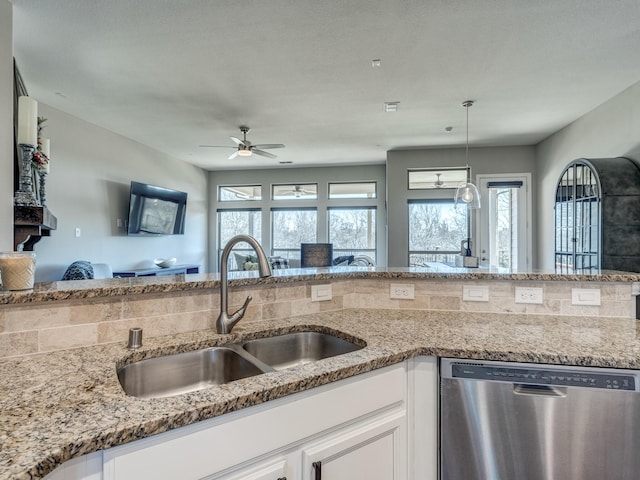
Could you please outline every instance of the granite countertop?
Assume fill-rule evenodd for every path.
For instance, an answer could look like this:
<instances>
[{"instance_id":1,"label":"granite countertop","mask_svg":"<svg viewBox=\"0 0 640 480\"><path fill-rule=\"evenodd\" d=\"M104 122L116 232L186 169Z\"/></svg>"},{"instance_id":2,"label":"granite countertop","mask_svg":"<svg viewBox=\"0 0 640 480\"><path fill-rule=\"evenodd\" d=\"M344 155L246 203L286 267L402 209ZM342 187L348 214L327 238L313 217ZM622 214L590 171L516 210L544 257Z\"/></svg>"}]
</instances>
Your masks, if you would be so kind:
<instances>
[{"instance_id":1,"label":"granite countertop","mask_svg":"<svg viewBox=\"0 0 640 480\"><path fill-rule=\"evenodd\" d=\"M121 343L1 360L0 415L0 479L39 479L68 459L121 444L389 365L420 355L638 369L640 365L640 344L634 319L420 311L370 310L344 310L238 325L231 335L219 335L211 331L148 339L140 350L131 353ZM358 351L277 372L272 372L190 393L165 398L145 399L124 395L116 376L116 367L135 360L282 333L309 329L337 333L344 337L364 340L368 346Z\"/></svg>"},{"instance_id":2,"label":"granite countertop","mask_svg":"<svg viewBox=\"0 0 640 480\"><path fill-rule=\"evenodd\" d=\"M342 279L410 279L534 281L628 282L640 282L640 273L612 271L601 271L591 274L562 274L540 271L516 273L506 273L498 270L478 268L454 268L443 266L442 268L428 267L395 268L369 267L338 267L273 270L272 277L260 278L256 271L229 272L229 286L234 287L261 285L273 285L304 281ZM220 288L219 274L182 274L161 276L120 278L96 280L83 280L37 283L34 289L23 291L0 291L0 305L21 304L62 300L95 298L122 295L184 291L201 289Z\"/></svg>"}]
</instances>

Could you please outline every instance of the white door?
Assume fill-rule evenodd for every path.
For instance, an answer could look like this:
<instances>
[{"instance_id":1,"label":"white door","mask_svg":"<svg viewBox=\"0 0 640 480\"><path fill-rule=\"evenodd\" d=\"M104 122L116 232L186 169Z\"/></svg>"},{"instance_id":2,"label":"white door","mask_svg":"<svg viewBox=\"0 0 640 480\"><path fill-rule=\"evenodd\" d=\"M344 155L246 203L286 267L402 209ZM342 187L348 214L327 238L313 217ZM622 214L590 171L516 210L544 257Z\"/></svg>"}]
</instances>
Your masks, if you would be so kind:
<instances>
[{"instance_id":1,"label":"white door","mask_svg":"<svg viewBox=\"0 0 640 480\"><path fill-rule=\"evenodd\" d=\"M352 480L356 479L377 480L407 480L406 418L403 412L365 424L356 428L334 434L313 445L304 447L302 455L303 480Z\"/></svg>"},{"instance_id":2,"label":"white door","mask_svg":"<svg viewBox=\"0 0 640 480\"><path fill-rule=\"evenodd\" d=\"M476 232L476 238L479 242L475 251L480 258L481 266L490 267L506 272L525 272L530 270L532 253L531 212L531 174L527 173L507 174L478 175L477 179L480 191L482 205L477 215Z\"/></svg>"}]
</instances>

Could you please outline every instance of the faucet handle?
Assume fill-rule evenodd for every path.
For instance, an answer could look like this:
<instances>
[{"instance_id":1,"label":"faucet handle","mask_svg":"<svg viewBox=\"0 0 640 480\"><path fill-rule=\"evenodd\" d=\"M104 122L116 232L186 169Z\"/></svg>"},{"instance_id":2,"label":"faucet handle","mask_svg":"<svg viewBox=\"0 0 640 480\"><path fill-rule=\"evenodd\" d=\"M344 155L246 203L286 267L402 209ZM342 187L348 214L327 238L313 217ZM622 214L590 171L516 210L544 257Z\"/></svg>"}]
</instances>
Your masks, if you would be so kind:
<instances>
[{"instance_id":1,"label":"faucet handle","mask_svg":"<svg viewBox=\"0 0 640 480\"><path fill-rule=\"evenodd\" d=\"M242 306L236 312L231 315L230 320L230 327L231 327L243 317L245 313L248 306L252 299L252 296L248 296Z\"/></svg>"}]
</instances>

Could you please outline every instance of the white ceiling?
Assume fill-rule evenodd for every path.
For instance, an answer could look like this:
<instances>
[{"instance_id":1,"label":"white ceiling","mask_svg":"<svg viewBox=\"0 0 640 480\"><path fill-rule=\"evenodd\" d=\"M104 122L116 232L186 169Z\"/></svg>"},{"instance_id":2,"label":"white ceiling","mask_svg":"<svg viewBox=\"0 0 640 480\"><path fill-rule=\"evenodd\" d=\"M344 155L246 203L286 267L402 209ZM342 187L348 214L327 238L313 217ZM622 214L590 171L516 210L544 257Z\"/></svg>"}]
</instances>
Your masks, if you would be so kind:
<instances>
[{"instance_id":1,"label":"white ceiling","mask_svg":"<svg viewBox=\"0 0 640 480\"><path fill-rule=\"evenodd\" d=\"M459 146L465 143L465 110L460 103L471 98L469 139L472 146L529 145L536 143L640 80L640 0L107 0L13 0L15 57L30 94L42 102L171 155L210 170L279 167L278 160L301 166L385 162L387 149ZM247 138L255 143L285 143L276 160L255 156L227 160L233 149L198 147L203 144L233 146L229 136L242 137L237 127L244 123L252 128ZM397 113L384 113L384 101L400 102ZM372 67L372 59L381 59L381 67Z\"/></svg>"}]
</instances>

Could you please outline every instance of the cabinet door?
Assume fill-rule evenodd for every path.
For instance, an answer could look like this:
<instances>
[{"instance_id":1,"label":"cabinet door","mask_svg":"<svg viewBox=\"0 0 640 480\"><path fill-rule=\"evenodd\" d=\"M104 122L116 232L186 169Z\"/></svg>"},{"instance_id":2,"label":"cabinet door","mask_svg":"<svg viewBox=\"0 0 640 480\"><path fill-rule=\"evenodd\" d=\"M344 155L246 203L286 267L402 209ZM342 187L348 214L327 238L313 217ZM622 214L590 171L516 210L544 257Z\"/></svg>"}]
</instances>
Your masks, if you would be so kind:
<instances>
[{"instance_id":1,"label":"cabinet door","mask_svg":"<svg viewBox=\"0 0 640 480\"><path fill-rule=\"evenodd\" d=\"M379 480L405 480L407 475L406 415L404 411L396 411L375 419L336 432L310 445L303 447L302 456L303 480L351 480L356 479Z\"/></svg>"},{"instance_id":2,"label":"cabinet door","mask_svg":"<svg viewBox=\"0 0 640 480\"><path fill-rule=\"evenodd\" d=\"M287 461L280 456L276 461L272 458L242 469L220 476L219 475L207 477L202 480L286 480L287 468Z\"/></svg>"}]
</instances>

